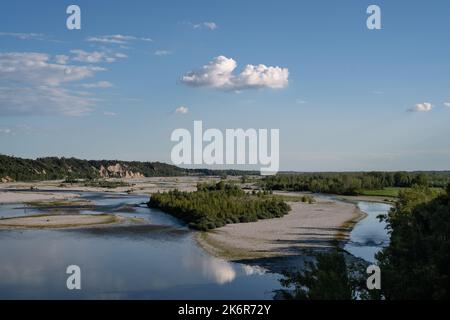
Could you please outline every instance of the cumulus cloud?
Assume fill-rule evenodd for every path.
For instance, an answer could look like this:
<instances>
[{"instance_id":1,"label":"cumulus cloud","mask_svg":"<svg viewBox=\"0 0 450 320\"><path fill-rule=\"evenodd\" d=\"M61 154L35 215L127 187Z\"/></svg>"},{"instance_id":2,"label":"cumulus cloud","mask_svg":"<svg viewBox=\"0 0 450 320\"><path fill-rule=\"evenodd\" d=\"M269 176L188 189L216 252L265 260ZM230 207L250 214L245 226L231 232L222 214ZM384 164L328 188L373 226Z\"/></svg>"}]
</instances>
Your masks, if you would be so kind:
<instances>
[{"instance_id":1,"label":"cumulus cloud","mask_svg":"<svg viewBox=\"0 0 450 320\"><path fill-rule=\"evenodd\" d=\"M415 106L408 109L409 112L428 112L432 110L433 109L433 105L430 103L426 102L424 103L420 103L415 105Z\"/></svg>"},{"instance_id":2,"label":"cumulus cloud","mask_svg":"<svg viewBox=\"0 0 450 320\"><path fill-rule=\"evenodd\" d=\"M120 44L122 45L127 44L133 41L143 41L150 42L154 41L150 38L146 37L138 37L127 35L115 34L117 35L105 35L93 37L89 37L85 40L89 42L94 42L108 44Z\"/></svg>"},{"instance_id":3,"label":"cumulus cloud","mask_svg":"<svg viewBox=\"0 0 450 320\"><path fill-rule=\"evenodd\" d=\"M82 84L82 87L90 89L91 88L108 88L113 87L113 84L111 82L105 81L98 81L100 82L90 83Z\"/></svg>"},{"instance_id":4,"label":"cumulus cloud","mask_svg":"<svg viewBox=\"0 0 450 320\"><path fill-rule=\"evenodd\" d=\"M198 29L205 28L210 30L214 30L218 28L218 25L214 22L201 22L203 23L194 24L193 27L194 29Z\"/></svg>"},{"instance_id":5,"label":"cumulus cloud","mask_svg":"<svg viewBox=\"0 0 450 320\"><path fill-rule=\"evenodd\" d=\"M445 101L444 106L450 108L450 102L446 102Z\"/></svg>"},{"instance_id":6,"label":"cumulus cloud","mask_svg":"<svg viewBox=\"0 0 450 320\"><path fill-rule=\"evenodd\" d=\"M176 113L174 114L186 114L190 111L189 110L188 108L184 106L179 106L181 107L176 108L174 112Z\"/></svg>"},{"instance_id":7,"label":"cumulus cloud","mask_svg":"<svg viewBox=\"0 0 450 320\"><path fill-rule=\"evenodd\" d=\"M0 115L59 114L77 116L88 113L96 100L85 94L61 87L69 83L86 79L94 76L97 72L104 71L104 68L93 66L78 66L53 63L53 57L47 54L30 52L18 53L0 53Z\"/></svg>"},{"instance_id":8,"label":"cumulus cloud","mask_svg":"<svg viewBox=\"0 0 450 320\"><path fill-rule=\"evenodd\" d=\"M289 72L287 68L268 66L262 64L256 65L246 65L242 72L238 74L233 74L237 66L236 60L222 56L218 56L208 63L196 71L192 71L184 75L181 80L184 84L195 87L208 87L225 90L238 90L261 88L267 88L278 89L285 88L288 84Z\"/></svg>"}]
</instances>

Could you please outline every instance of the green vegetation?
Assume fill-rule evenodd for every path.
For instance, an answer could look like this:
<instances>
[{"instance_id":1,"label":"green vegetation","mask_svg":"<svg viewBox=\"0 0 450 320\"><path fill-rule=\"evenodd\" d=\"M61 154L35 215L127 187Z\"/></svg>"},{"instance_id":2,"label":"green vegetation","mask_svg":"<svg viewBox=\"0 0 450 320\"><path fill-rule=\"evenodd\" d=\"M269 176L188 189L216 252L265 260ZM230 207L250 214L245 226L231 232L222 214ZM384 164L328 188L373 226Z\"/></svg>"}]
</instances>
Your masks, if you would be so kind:
<instances>
[{"instance_id":1,"label":"green vegetation","mask_svg":"<svg viewBox=\"0 0 450 320\"><path fill-rule=\"evenodd\" d=\"M325 193L345 195L377 195L389 197L397 197L399 188L407 188L416 185L443 188L450 182L450 172L372 172L350 173L312 173L290 174L281 174L264 178L261 183L262 187L271 190L302 191L308 191L316 193Z\"/></svg>"},{"instance_id":2,"label":"green vegetation","mask_svg":"<svg viewBox=\"0 0 450 320\"><path fill-rule=\"evenodd\" d=\"M388 187L383 189L377 190L360 190L358 195L369 196L387 197L394 198L398 198L399 194L403 191L406 191L411 188L390 187ZM439 188L429 188L432 190L439 192L443 191L445 189Z\"/></svg>"},{"instance_id":3,"label":"green vegetation","mask_svg":"<svg viewBox=\"0 0 450 320\"><path fill-rule=\"evenodd\" d=\"M388 197L394 198L398 197L400 191L405 188L393 187L387 187L382 189L368 190L359 190L358 193L359 195L368 196Z\"/></svg>"},{"instance_id":4,"label":"green vegetation","mask_svg":"<svg viewBox=\"0 0 450 320\"><path fill-rule=\"evenodd\" d=\"M89 180L84 183L84 186L91 187L95 187L112 189L120 187L127 187L131 186L127 183L122 181L116 181L98 180Z\"/></svg>"},{"instance_id":5,"label":"green vegetation","mask_svg":"<svg viewBox=\"0 0 450 320\"><path fill-rule=\"evenodd\" d=\"M397 204L385 218L390 231L390 244L377 255L383 278L382 293L386 299L450 299L450 185L444 193L425 187L417 187L401 192Z\"/></svg>"},{"instance_id":6,"label":"green vegetation","mask_svg":"<svg viewBox=\"0 0 450 320\"><path fill-rule=\"evenodd\" d=\"M450 298L450 185L445 190L416 186L400 191L398 200L394 208L385 216L380 218L386 221L390 235L390 244L377 254L376 258L381 271L382 284L380 290L367 290L365 283L365 265L355 264L347 265L342 254L336 253L318 255L316 263L311 263L303 273L286 274L286 278L281 281L282 285L295 290L283 292L284 299L379 299L395 300L438 299L446 300Z\"/></svg>"},{"instance_id":7,"label":"green vegetation","mask_svg":"<svg viewBox=\"0 0 450 320\"><path fill-rule=\"evenodd\" d=\"M177 190L161 193L152 194L148 206L152 208L158 208L166 212L175 216L188 223L191 228L205 231L223 226L228 223L251 222L261 219L280 217L288 213L290 208L285 202L272 196L267 193L248 194L237 186L220 181L216 184L199 184L196 192L181 192Z\"/></svg>"},{"instance_id":8,"label":"green vegetation","mask_svg":"<svg viewBox=\"0 0 450 320\"><path fill-rule=\"evenodd\" d=\"M30 181L66 179L66 183L75 183L80 179L84 179L91 180L101 178L100 169L119 164L124 170L135 173L141 174L146 177L186 176L189 175L202 175L233 176L245 174L260 174L257 172L252 172L233 170L184 169L168 164L157 162L147 162L108 160L84 160L73 158L59 158L53 157L39 158L35 160L12 157L0 154L0 179L19 181ZM116 174L110 173L109 177L120 178L120 174Z\"/></svg>"},{"instance_id":9,"label":"green vegetation","mask_svg":"<svg viewBox=\"0 0 450 320\"><path fill-rule=\"evenodd\" d=\"M299 202L308 203L310 204L315 203L315 200L313 196L309 195L280 195L278 194L271 197L288 202Z\"/></svg>"},{"instance_id":10,"label":"green vegetation","mask_svg":"<svg viewBox=\"0 0 450 320\"><path fill-rule=\"evenodd\" d=\"M293 290L281 292L284 299L293 300L352 300L369 296L369 292L365 289L365 283L361 266L355 263L348 267L342 253L336 252L326 254L317 254L315 262L307 263L304 272L289 273L285 274L285 278L281 280L281 284L288 288L293 288Z\"/></svg>"}]
</instances>

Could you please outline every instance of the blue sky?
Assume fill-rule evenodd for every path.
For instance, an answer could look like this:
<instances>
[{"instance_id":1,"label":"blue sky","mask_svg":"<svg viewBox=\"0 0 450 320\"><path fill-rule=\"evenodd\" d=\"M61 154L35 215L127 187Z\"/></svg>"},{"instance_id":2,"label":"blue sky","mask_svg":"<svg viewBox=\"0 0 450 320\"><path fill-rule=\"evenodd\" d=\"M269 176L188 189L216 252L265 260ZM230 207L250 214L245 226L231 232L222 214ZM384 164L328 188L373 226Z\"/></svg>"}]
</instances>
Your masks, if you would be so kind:
<instances>
[{"instance_id":1,"label":"blue sky","mask_svg":"<svg viewBox=\"0 0 450 320\"><path fill-rule=\"evenodd\" d=\"M42 156L72 156L91 159L114 159L170 162L171 132L178 127L192 129L194 120L202 120L205 128L280 128L280 165L282 170L317 171L366 170L450 170L450 40L450 3L446 1L371 1L166 1L2 1L0 16L0 153L31 158ZM66 7L71 4L80 5L82 14L82 30L66 29ZM382 30L368 30L366 9L371 4L380 5L382 15ZM213 72L234 63L233 78L204 79L206 64ZM247 65L257 66L261 64L268 69L251 71L253 76L268 71L269 77L255 83L241 75Z\"/></svg>"}]
</instances>

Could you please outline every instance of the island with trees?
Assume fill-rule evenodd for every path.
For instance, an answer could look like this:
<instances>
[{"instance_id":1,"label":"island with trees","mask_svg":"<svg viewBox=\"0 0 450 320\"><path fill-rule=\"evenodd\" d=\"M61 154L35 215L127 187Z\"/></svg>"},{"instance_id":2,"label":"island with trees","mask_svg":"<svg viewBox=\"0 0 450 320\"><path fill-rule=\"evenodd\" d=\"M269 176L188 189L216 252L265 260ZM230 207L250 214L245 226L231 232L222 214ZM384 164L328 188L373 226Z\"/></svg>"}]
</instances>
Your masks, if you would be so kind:
<instances>
[{"instance_id":1,"label":"island with trees","mask_svg":"<svg viewBox=\"0 0 450 320\"><path fill-rule=\"evenodd\" d=\"M272 195L268 192L259 192L247 193L238 186L221 181L214 184L199 184L196 192L183 192L176 190L160 193L156 193L151 196L148 206L152 208L157 208L174 216L188 223L191 228L205 231L208 230L221 227L229 223L252 222L262 219L274 218L281 217L288 213L290 209L289 205L280 198Z\"/></svg>"}]
</instances>

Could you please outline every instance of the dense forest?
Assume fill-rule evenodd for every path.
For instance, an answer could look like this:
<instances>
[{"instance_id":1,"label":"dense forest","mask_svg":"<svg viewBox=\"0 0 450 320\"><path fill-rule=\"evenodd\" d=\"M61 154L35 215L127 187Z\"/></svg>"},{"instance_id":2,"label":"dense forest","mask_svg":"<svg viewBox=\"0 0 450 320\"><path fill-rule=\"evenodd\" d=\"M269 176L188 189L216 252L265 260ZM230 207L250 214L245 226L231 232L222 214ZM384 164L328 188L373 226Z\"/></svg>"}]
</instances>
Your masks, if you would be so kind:
<instances>
[{"instance_id":1,"label":"dense forest","mask_svg":"<svg viewBox=\"0 0 450 320\"><path fill-rule=\"evenodd\" d=\"M266 177L262 180L261 185L264 189L274 190L307 191L318 193L325 193L347 195L355 195L359 194L364 190L375 190L390 187L411 187L415 185L442 188L446 186L450 181L450 172L446 171L440 172L371 172L327 173L310 173L288 174L279 174L275 176Z\"/></svg>"},{"instance_id":2,"label":"dense forest","mask_svg":"<svg viewBox=\"0 0 450 320\"><path fill-rule=\"evenodd\" d=\"M396 205L385 218L390 232L390 244L377 255L383 278L381 292L386 299L450 299L450 184L444 192L437 192L425 187L416 187L402 192Z\"/></svg>"},{"instance_id":3,"label":"dense forest","mask_svg":"<svg viewBox=\"0 0 450 320\"><path fill-rule=\"evenodd\" d=\"M305 272L287 274L281 282L285 286L293 289L282 292L284 298L291 299L336 299L340 300L355 299L385 299L389 300L444 299L450 299L450 186L444 191L437 191L427 187L415 186L401 192L397 203L387 215L379 218L386 220L390 236L390 244L376 255L376 259L381 271L381 290L368 290L366 286L366 279L365 266L352 263L346 263L342 252L337 252L318 255L316 262L309 265Z\"/></svg>"},{"instance_id":4,"label":"dense forest","mask_svg":"<svg viewBox=\"0 0 450 320\"><path fill-rule=\"evenodd\" d=\"M267 193L248 194L237 186L220 181L216 184L199 184L197 192L181 192L177 190L161 193L156 193L151 196L148 206L152 208L157 208L171 214L188 223L191 228L205 231L223 226L228 223L249 222L256 221L262 219L280 217L286 214L290 211L290 207L282 200Z\"/></svg>"},{"instance_id":5,"label":"dense forest","mask_svg":"<svg viewBox=\"0 0 450 320\"><path fill-rule=\"evenodd\" d=\"M0 180L3 179L18 181L51 180L62 179L96 179L101 177L100 171L102 167L106 168L110 166L114 166L118 164L125 170L136 174L140 174L146 177L162 176L208 175L216 175L220 176L233 175L242 175L244 172L233 170L184 169L168 164L157 162L148 162L109 160L84 160L73 158L61 158L53 157L39 158L35 160L12 157L0 154ZM245 172L247 174L251 174L251 172Z\"/></svg>"}]
</instances>

